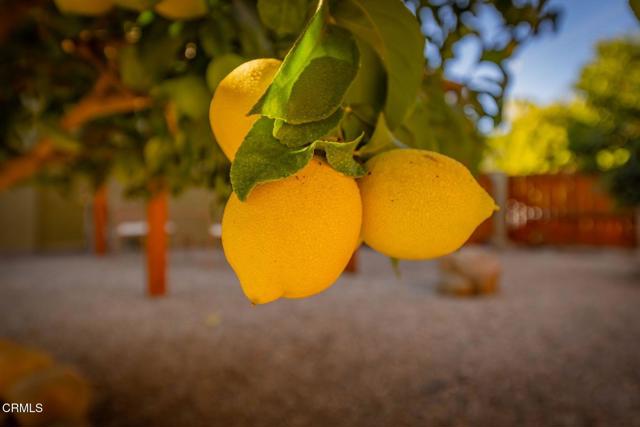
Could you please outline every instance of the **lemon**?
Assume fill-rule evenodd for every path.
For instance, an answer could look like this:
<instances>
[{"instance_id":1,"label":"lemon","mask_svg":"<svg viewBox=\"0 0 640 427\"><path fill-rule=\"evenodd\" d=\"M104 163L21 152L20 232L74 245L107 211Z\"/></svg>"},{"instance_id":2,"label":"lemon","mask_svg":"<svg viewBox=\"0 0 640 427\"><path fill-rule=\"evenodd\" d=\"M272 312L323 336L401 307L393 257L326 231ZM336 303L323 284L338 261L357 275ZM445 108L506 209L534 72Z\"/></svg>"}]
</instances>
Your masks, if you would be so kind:
<instances>
[{"instance_id":1,"label":"lemon","mask_svg":"<svg viewBox=\"0 0 640 427\"><path fill-rule=\"evenodd\" d=\"M289 298L301 298L316 294L328 288L334 283L346 266L358 242L361 225L362 209L358 186L354 180L335 171L322 158L314 157L307 166L293 176L277 181L262 184L253 189L246 201L242 203L233 193L226 205L222 222L222 244L226 258L238 277L245 295L255 304L267 303L282 297Z\"/></svg>"},{"instance_id":2,"label":"lemon","mask_svg":"<svg viewBox=\"0 0 640 427\"><path fill-rule=\"evenodd\" d=\"M163 0L155 5L155 11L160 15L168 19L175 20L189 20L199 18L207 14L208 10L206 0Z\"/></svg>"},{"instance_id":3,"label":"lemon","mask_svg":"<svg viewBox=\"0 0 640 427\"><path fill-rule=\"evenodd\" d=\"M27 411L15 413L15 417L21 426L54 426L87 425L81 422L87 416L91 399L91 390L87 382L80 375L70 368L62 367L51 367L33 373L15 384L8 390L6 397L8 401L24 404L30 403L35 406L36 402L42 404L44 410L40 412L36 411Z\"/></svg>"},{"instance_id":4,"label":"lemon","mask_svg":"<svg viewBox=\"0 0 640 427\"><path fill-rule=\"evenodd\" d=\"M8 389L15 383L39 370L50 367L53 363L52 359L47 355L34 350L22 347L12 342L0 340L0 396L4 397Z\"/></svg>"},{"instance_id":5,"label":"lemon","mask_svg":"<svg viewBox=\"0 0 640 427\"><path fill-rule=\"evenodd\" d=\"M359 182L363 207L363 240L371 247L388 256L400 259L427 259L442 256L454 251L464 244L477 226L490 216L496 208L494 201L476 181L466 167L452 158L430 151L414 149L396 149L377 155L366 163L367 173Z\"/></svg>"},{"instance_id":6,"label":"lemon","mask_svg":"<svg viewBox=\"0 0 640 427\"><path fill-rule=\"evenodd\" d=\"M210 123L216 139L225 154L230 160L234 159L236 152L250 129L260 115L247 116L247 114L263 94L271 83L281 63L279 60L262 58L249 61L242 64L229 73L218 85L210 106Z\"/></svg>"},{"instance_id":7,"label":"lemon","mask_svg":"<svg viewBox=\"0 0 640 427\"><path fill-rule=\"evenodd\" d=\"M218 56L211 60L206 71L206 79L209 89L213 92L215 91L218 85L229 73L246 61L241 56L231 53Z\"/></svg>"},{"instance_id":8,"label":"lemon","mask_svg":"<svg viewBox=\"0 0 640 427\"><path fill-rule=\"evenodd\" d=\"M71 14L94 16L100 15L106 13L113 5L112 0L55 0L55 4L61 12Z\"/></svg>"}]
</instances>

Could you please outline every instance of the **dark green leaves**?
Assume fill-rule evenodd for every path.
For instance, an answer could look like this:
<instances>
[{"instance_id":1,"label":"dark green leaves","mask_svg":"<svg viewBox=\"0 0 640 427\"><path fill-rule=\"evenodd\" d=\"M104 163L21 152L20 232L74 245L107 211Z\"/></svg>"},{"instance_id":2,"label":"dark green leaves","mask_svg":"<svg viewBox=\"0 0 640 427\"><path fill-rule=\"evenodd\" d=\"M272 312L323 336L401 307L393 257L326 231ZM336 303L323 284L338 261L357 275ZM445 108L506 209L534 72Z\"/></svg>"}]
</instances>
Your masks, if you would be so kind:
<instances>
[{"instance_id":1,"label":"dark green leaves","mask_svg":"<svg viewBox=\"0 0 640 427\"><path fill-rule=\"evenodd\" d=\"M169 98L174 102L177 110L180 114L196 120L202 119L207 116L211 95L203 79L195 75L186 75L186 76L165 80L151 91L154 96Z\"/></svg>"},{"instance_id":2,"label":"dark green leaves","mask_svg":"<svg viewBox=\"0 0 640 427\"><path fill-rule=\"evenodd\" d=\"M640 0L629 0L629 5L637 19L640 20Z\"/></svg>"},{"instance_id":3,"label":"dark green leaves","mask_svg":"<svg viewBox=\"0 0 640 427\"><path fill-rule=\"evenodd\" d=\"M358 67L358 49L350 33L340 28L324 23L326 7L323 1L301 37L297 41L285 59L271 86L250 113L259 113L267 117L281 120L293 124L309 123L327 118L337 110L349 85L356 75Z\"/></svg>"},{"instance_id":4,"label":"dark green leaves","mask_svg":"<svg viewBox=\"0 0 640 427\"><path fill-rule=\"evenodd\" d=\"M414 16L400 0L341 0L333 3L332 18L329 18L326 2L321 1L315 14L287 56L269 88L249 113L263 115L249 133L236 155L231 171L232 186L240 199L245 200L252 188L259 183L283 178L292 175L306 165L316 150L323 150L330 165L343 174L356 177L365 173L362 165L354 158L355 154L366 156L395 146L396 140L391 132L402 124L414 103L420 88L424 64L424 39ZM286 25L287 15L282 6L295 0L280 2L260 0L262 18L272 30ZM361 66L368 68L361 70L357 85L349 92L348 116L341 106ZM370 135L373 124L377 125L370 145L359 148L365 135ZM360 63L360 47L364 50L363 63ZM355 138L347 143L337 139ZM357 44L351 32L359 38ZM354 123L345 125L349 118Z\"/></svg>"},{"instance_id":5,"label":"dark green leaves","mask_svg":"<svg viewBox=\"0 0 640 427\"><path fill-rule=\"evenodd\" d=\"M284 178L293 174L306 165L313 155L315 149L322 149L326 151L328 161L337 171L355 176L362 174L362 168L352 157L361 137L349 143L319 140L333 132L338 126L343 116L341 105L346 92L357 73L359 64L359 52L355 41L349 32L342 28L327 23L328 12L325 2L321 1L315 14L290 51L267 91L249 113L263 115L252 128L237 153L231 169L231 180L233 188L240 199L244 200L255 185L264 182ZM265 1L261 2L261 15L285 12L280 9L285 2ZM261 16L274 26L285 25L274 16Z\"/></svg>"},{"instance_id":6,"label":"dark green leaves","mask_svg":"<svg viewBox=\"0 0 640 427\"><path fill-rule=\"evenodd\" d=\"M254 187L261 183L285 178L294 174L305 166L311 159L316 149L320 149L325 151L328 163L336 170L346 175L356 177L364 175L364 168L353 158L354 152L362 138L362 135L353 141L347 142L327 141L319 140L301 148L294 148L285 146L272 136L275 120L263 117L255 123L237 153L231 168L231 183L239 199L244 201Z\"/></svg>"},{"instance_id":7,"label":"dark green leaves","mask_svg":"<svg viewBox=\"0 0 640 427\"><path fill-rule=\"evenodd\" d=\"M261 21L270 29L280 35L295 34L303 27L309 3L308 0L258 0L257 7Z\"/></svg>"},{"instance_id":8,"label":"dark green leaves","mask_svg":"<svg viewBox=\"0 0 640 427\"><path fill-rule=\"evenodd\" d=\"M324 120L298 125L294 125L281 121L276 121L274 128L274 136L283 144L289 147L297 147L302 146L321 138L331 132L339 123L343 116L343 111L339 109L333 114Z\"/></svg>"},{"instance_id":9,"label":"dark green leaves","mask_svg":"<svg viewBox=\"0 0 640 427\"><path fill-rule=\"evenodd\" d=\"M384 114L379 114L375 129L375 130L368 143L360 150L360 154L365 157L371 157L377 154L390 149L397 148L398 144L394 136L387 126Z\"/></svg>"},{"instance_id":10,"label":"dark green leaves","mask_svg":"<svg viewBox=\"0 0 640 427\"><path fill-rule=\"evenodd\" d=\"M313 145L303 148L293 149L281 144L273 136L274 120L262 117L256 122L248 133L237 153L231 168L231 182L234 190L240 200L245 200L251 190L259 183L281 179L291 175L304 167L311 159L313 155Z\"/></svg>"},{"instance_id":11,"label":"dark green leaves","mask_svg":"<svg viewBox=\"0 0 640 427\"><path fill-rule=\"evenodd\" d=\"M315 144L317 148L321 148L325 151L328 163L336 170L346 175L357 177L364 175L365 171L364 167L353 159L355 150L362 139L363 135L361 135L353 141L348 142L318 141Z\"/></svg>"},{"instance_id":12,"label":"dark green leaves","mask_svg":"<svg viewBox=\"0 0 640 427\"><path fill-rule=\"evenodd\" d=\"M416 19L400 0L340 0L333 3L332 13L338 24L349 30L357 37L368 43L380 57L387 72L387 95L384 110L389 128L392 130L401 124L413 103L421 83L424 65L424 38Z\"/></svg>"}]
</instances>

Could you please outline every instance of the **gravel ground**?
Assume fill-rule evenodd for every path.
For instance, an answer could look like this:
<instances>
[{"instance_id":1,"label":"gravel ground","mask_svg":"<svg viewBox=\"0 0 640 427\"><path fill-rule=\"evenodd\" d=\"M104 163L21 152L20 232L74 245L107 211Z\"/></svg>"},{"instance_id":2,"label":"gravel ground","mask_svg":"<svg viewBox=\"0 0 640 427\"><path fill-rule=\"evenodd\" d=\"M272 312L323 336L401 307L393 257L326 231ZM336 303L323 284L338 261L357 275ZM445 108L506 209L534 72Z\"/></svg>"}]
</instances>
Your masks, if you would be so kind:
<instances>
[{"instance_id":1,"label":"gravel ground","mask_svg":"<svg viewBox=\"0 0 640 427\"><path fill-rule=\"evenodd\" d=\"M78 366L95 386L96 400L92 417L95 426L211 427L262 426L376 427L427 426L530 427L595 426L640 427L640 265L629 253L584 251L511 251L500 254L505 271L501 294L477 299L454 299L435 294L437 271L434 263L401 263L402 278L396 279L386 259L367 250L361 254L361 274L344 276L332 289L312 299L278 302L253 308L243 297L233 274L218 251L171 253L171 296L153 301L144 297L142 259L138 254L122 254L99 259L86 255L12 257L0 259L0 336L48 350L62 362Z\"/></svg>"}]
</instances>

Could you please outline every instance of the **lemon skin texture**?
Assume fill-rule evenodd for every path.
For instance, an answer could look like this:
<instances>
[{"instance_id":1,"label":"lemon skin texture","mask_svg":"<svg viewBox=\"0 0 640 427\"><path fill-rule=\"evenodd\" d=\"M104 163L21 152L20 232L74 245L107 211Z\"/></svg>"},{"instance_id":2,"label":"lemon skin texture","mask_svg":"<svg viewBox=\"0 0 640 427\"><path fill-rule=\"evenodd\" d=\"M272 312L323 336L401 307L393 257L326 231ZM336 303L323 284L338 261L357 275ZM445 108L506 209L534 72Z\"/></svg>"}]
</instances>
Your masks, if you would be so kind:
<instances>
[{"instance_id":1,"label":"lemon skin texture","mask_svg":"<svg viewBox=\"0 0 640 427\"><path fill-rule=\"evenodd\" d=\"M163 0L156 4L155 9L157 13L165 18L172 20L188 20L200 18L207 14L208 8L206 0Z\"/></svg>"},{"instance_id":2,"label":"lemon skin texture","mask_svg":"<svg viewBox=\"0 0 640 427\"><path fill-rule=\"evenodd\" d=\"M113 4L111 0L55 0L55 3L58 9L63 13L91 16L96 16L104 14L112 8Z\"/></svg>"},{"instance_id":3,"label":"lemon skin texture","mask_svg":"<svg viewBox=\"0 0 640 427\"><path fill-rule=\"evenodd\" d=\"M435 258L453 252L462 246L478 225L491 216L496 207L494 201L476 181L466 167L452 158L430 151L414 149L395 149L375 156L366 163L367 174L359 180L363 206L363 240L371 247L389 257L414 260Z\"/></svg>"},{"instance_id":4,"label":"lemon skin texture","mask_svg":"<svg viewBox=\"0 0 640 427\"><path fill-rule=\"evenodd\" d=\"M215 138L225 154L230 160L234 159L236 152L255 121L259 118L259 115L246 116L264 93L271 83L281 64L280 60L274 59L262 58L249 61L242 64L229 73L218 85L211 102L210 109L210 122Z\"/></svg>"},{"instance_id":5,"label":"lemon skin texture","mask_svg":"<svg viewBox=\"0 0 640 427\"><path fill-rule=\"evenodd\" d=\"M357 244L361 227L362 209L358 187L354 179L338 173L319 157L314 157L307 166L293 176L277 181L262 184L253 189L244 203L233 193L226 205L222 222L222 244L226 258L238 277L245 295L255 304L267 303L280 298L303 298L319 293L332 285L344 270Z\"/></svg>"}]
</instances>

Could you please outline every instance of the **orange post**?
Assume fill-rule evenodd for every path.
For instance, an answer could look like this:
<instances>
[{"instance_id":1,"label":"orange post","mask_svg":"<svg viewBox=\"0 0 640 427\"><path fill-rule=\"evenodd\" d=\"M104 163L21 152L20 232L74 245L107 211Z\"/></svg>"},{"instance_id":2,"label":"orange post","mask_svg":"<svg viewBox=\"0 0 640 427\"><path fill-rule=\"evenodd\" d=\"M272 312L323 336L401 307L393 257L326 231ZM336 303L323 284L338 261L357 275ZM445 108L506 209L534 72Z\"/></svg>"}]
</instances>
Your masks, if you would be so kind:
<instances>
[{"instance_id":1,"label":"orange post","mask_svg":"<svg viewBox=\"0 0 640 427\"><path fill-rule=\"evenodd\" d=\"M108 212L107 189L105 185L103 185L95 192L93 200L94 245L95 253L100 256L107 254L107 218Z\"/></svg>"},{"instance_id":2,"label":"orange post","mask_svg":"<svg viewBox=\"0 0 640 427\"><path fill-rule=\"evenodd\" d=\"M167 247L167 236L165 228L168 216L167 197L166 191L162 190L158 190L153 193L151 198L148 202L147 209L147 224L148 228L146 244L148 287L147 291L150 296L161 296L166 293Z\"/></svg>"}]
</instances>

